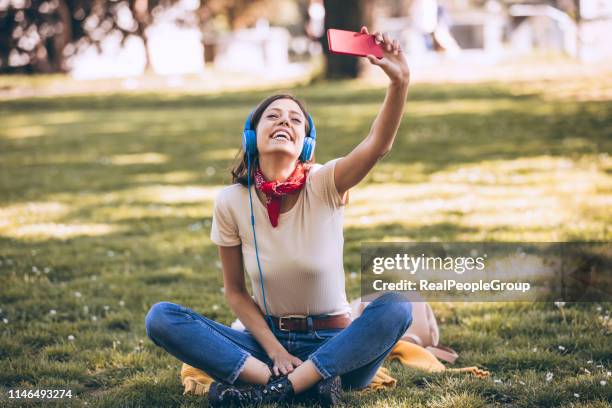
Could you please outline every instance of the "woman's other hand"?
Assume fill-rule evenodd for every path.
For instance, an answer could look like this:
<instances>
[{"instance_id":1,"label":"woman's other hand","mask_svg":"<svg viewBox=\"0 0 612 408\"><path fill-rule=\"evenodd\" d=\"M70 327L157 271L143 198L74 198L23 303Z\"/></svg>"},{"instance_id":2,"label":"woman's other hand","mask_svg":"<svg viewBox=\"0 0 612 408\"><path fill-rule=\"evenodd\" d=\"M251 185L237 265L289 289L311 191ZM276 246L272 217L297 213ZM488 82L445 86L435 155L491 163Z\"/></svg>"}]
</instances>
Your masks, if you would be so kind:
<instances>
[{"instance_id":1,"label":"woman's other hand","mask_svg":"<svg viewBox=\"0 0 612 408\"><path fill-rule=\"evenodd\" d=\"M274 376L279 376L281 372L284 375L291 373L294 369L294 367L297 367L302 364L302 361L298 358L288 353L284 348L269 356L274 363L272 372Z\"/></svg>"},{"instance_id":2,"label":"woman's other hand","mask_svg":"<svg viewBox=\"0 0 612 408\"><path fill-rule=\"evenodd\" d=\"M389 78L393 84L402 85L408 85L410 77L409 69L405 55L398 41L392 40L387 33L374 32L375 42L381 45L383 50L383 58L379 59L370 53L367 57L371 64L380 66ZM367 27L363 26L360 31L363 34L370 35Z\"/></svg>"}]
</instances>

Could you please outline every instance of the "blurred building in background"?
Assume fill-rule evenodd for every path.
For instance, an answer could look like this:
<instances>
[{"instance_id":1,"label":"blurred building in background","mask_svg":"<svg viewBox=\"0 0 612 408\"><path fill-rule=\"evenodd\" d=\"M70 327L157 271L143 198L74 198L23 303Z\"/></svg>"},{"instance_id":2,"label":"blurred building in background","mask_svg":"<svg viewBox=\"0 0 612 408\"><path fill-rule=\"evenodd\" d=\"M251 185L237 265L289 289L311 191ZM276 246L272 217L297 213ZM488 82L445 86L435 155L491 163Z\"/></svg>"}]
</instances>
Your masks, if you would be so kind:
<instances>
[{"instance_id":1,"label":"blurred building in background","mask_svg":"<svg viewBox=\"0 0 612 408\"><path fill-rule=\"evenodd\" d=\"M254 73L281 78L302 74L311 67L312 60L322 56L328 59L328 76L355 76L355 60L345 56L331 56L325 51L325 28L332 26L357 31L360 25L369 25L372 30L386 31L399 40L415 65L435 64L440 58L489 64L536 53L561 54L587 63L612 58L612 48L605 43L612 35L612 0L356 0L352 2L328 0L101 0L94 2L75 0L0 0L0 72L9 73L69 72L76 78L134 77L150 71L160 75L177 76L188 74L201 74L212 69L238 73Z\"/></svg>"},{"instance_id":2,"label":"blurred building in background","mask_svg":"<svg viewBox=\"0 0 612 408\"><path fill-rule=\"evenodd\" d=\"M446 56L491 62L537 53L562 54L587 63L612 58L612 47L606 47L607 38L612 38L612 1L604 0L413 0L397 0L385 1L379 0L374 24L379 29L390 31L399 39L412 56L419 56L412 61L432 61L431 53L444 53Z\"/></svg>"}]
</instances>

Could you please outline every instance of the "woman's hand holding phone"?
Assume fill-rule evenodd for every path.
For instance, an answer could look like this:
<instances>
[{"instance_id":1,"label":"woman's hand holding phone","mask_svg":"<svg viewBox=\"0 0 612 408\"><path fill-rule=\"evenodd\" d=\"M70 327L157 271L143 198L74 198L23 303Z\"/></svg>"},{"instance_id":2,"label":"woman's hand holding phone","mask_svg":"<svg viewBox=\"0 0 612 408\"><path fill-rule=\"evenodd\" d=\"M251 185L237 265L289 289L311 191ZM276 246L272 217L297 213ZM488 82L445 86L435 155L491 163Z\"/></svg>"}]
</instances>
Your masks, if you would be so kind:
<instances>
[{"instance_id":1,"label":"woman's hand holding phone","mask_svg":"<svg viewBox=\"0 0 612 408\"><path fill-rule=\"evenodd\" d=\"M393 84L407 86L409 82L410 76L409 68L404 54L398 41L392 40L387 33L374 32L373 35L377 44L381 44L383 51L383 58L379 59L373 55L369 54L366 56L372 65L380 66L389 78ZM368 28L363 25L359 33L370 35Z\"/></svg>"}]
</instances>

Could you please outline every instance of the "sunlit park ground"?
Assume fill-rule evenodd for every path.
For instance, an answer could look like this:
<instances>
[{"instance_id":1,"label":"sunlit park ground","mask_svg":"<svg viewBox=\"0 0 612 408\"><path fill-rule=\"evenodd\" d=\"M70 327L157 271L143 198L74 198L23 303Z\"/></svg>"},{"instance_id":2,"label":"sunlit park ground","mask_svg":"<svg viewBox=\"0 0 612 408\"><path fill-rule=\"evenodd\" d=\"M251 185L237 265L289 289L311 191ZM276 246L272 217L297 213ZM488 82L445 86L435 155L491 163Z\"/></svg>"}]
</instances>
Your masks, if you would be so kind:
<instances>
[{"instance_id":1,"label":"sunlit park ground","mask_svg":"<svg viewBox=\"0 0 612 408\"><path fill-rule=\"evenodd\" d=\"M0 103L0 384L7 389L72 389L74 406L200 406L203 397L183 396L179 375L180 363L145 338L144 314L157 300L175 301L229 325L234 318L224 301L218 251L209 238L213 200L220 187L229 183L229 165L239 146L243 122L250 109L269 91L211 95L124 94L11 99ZM608 240L612 239L612 116L611 77L547 81L464 84L413 85L401 128L392 151L351 194L345 220L345 269L350 299L359 295L359 250L361 241L533 241ZM399 385L394 390L363 395L344 394L348 406L476 407L481 406L562 406L607 407L612 403L610 303L567 304L561 308L549 303L449 303L433 305L440 323L443 343L460 351L459 367L477 365L492 371L489 380L457 374L429 374L390 364ZM384 97L384 89L350 81L317 83L291 91L305 100L318 128L317 161L322 162L344 155L366 135Z\"/></svg>"}]
</instances>

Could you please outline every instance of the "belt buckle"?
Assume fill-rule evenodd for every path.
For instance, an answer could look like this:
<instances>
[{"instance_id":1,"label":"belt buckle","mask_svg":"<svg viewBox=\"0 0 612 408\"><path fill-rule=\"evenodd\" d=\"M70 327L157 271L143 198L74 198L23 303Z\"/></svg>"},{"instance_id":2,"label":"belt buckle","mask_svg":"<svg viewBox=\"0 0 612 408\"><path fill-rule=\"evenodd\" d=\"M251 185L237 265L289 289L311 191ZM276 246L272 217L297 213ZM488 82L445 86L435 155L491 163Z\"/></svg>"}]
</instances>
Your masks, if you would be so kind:
<instances>
[{"instance_id":1,"label":"belt buckle","mask_svg":"<svg viewBox=\"0 0 612 408\"><path fill-rule=\"evenodd\" d=\"M286 320L298 318L306 318L306 316L298 315L286 315L288 316L283 316L278 318L279 324L278 322L279 330L285 332L290 332L290 329L286 328L283 326L284 320Z\"/></svg>"}]
</instances>

